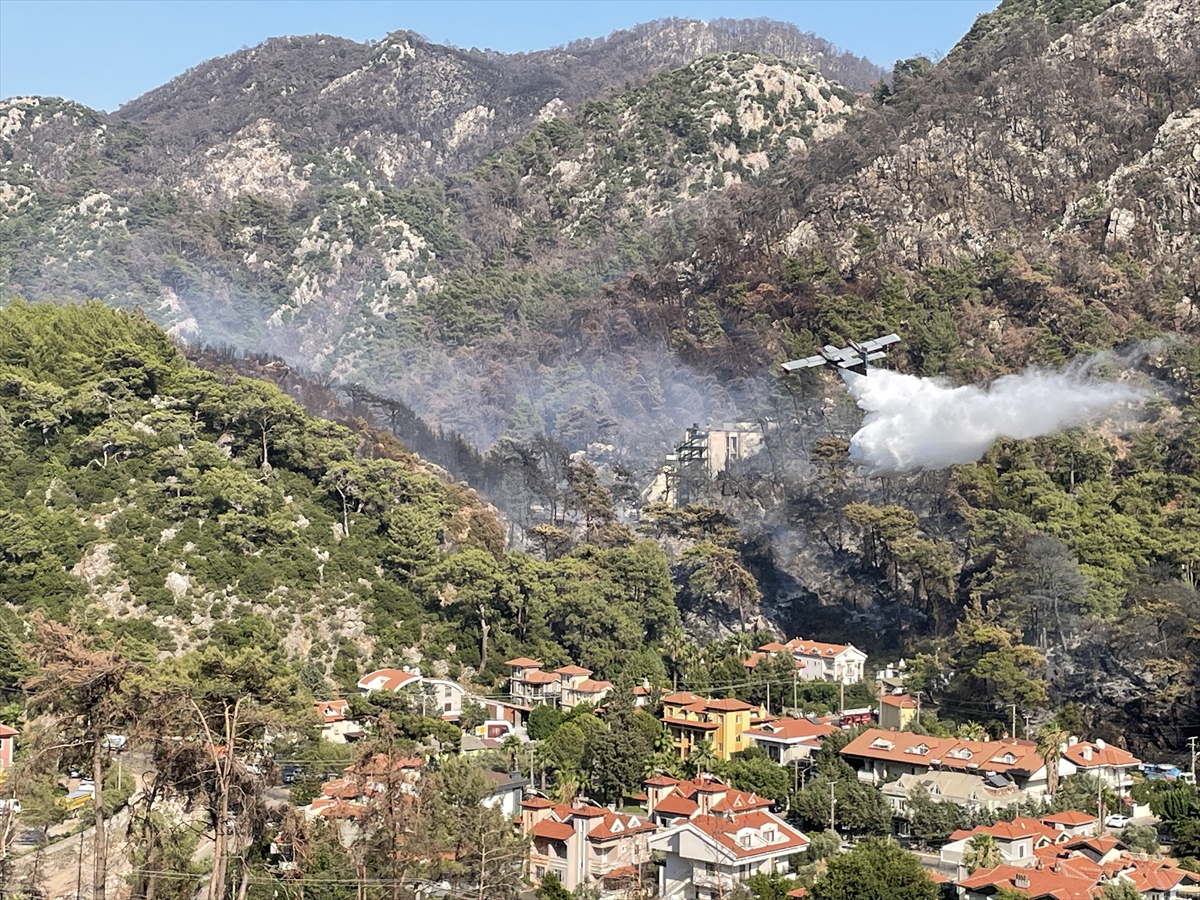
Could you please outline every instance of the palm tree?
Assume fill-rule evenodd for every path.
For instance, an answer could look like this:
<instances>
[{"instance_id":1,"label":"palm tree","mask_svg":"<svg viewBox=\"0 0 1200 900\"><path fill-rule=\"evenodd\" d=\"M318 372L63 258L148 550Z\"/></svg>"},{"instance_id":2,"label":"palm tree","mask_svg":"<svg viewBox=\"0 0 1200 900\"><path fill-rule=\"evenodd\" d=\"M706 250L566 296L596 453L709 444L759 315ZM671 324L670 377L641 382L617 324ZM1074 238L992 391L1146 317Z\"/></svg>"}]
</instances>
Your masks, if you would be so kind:
<instances>
[{"instance_id":1,"label":"palm tree","mask_svg":"<svg viewBox=\"0 0 1200 900\"><path fill-rule=\"evenodd\" d=\"M1038 751L1045 763L1047 775L1047 785L1049 795L1052 799L1058 787L1058 766L1062 756L1062 749L1069 739L1068 733L1053 723L1049 723L1039 731L1038 740Z\"/></svg>"},{"instance_id":2,"label":"palm tree","mask_svg":"<svg viewBox=\"0 0 1200 900\"><path fill-rule=\"evenodd\" d=\"M689 644L686 634L680 626L673 626L664 635L661 641L661 651L670 659L673 684L673 693L678 691L679 662L684 655Z\"/></svg>"},{"instance_id":3,"label":"palm tree","mask_svg":"<svg viewBox=\"0 0 1200 900\"><path fill-rule=\"evenodd\" d=\"M993 868L1001 864L1000 847L991 834L976 834L968 843L963 858L963 864L970 875L980 868Z\"/></svg>"},{"instance_id":4,"label":"palm tree","mask_svg":"<svg viewBox=\"0 0 1200 900\"><path fill-rule=\"evenodd\" d=\"M970 720L961 724L957 730L958 736L965 739L978 741L982 741L987 739L986 729L980 723Z\"/></svg>"},{"instance_id":5,"label":"palm tree","mask_svg":"<svg viewBox=\"0 0 1200 900\"><path fill-rule=\"evenodd\" d=\"M515 759L524 744L516 734L510 734L505 737L500 746L501 751L505 753L507 758L509 771L513 771Z\"/></svg>"},{"instance_id":6,"label":"palm tree","mask_svg":"<svg viewBox=\"0 0 1200 900\"><path fill-rule=\"evenodd\" d=\"M711 772L718 761L710 741L704 740L692 747L685 763L685 767L689 775L694 778L704 772Z\"/></svg>"}]
</instances>

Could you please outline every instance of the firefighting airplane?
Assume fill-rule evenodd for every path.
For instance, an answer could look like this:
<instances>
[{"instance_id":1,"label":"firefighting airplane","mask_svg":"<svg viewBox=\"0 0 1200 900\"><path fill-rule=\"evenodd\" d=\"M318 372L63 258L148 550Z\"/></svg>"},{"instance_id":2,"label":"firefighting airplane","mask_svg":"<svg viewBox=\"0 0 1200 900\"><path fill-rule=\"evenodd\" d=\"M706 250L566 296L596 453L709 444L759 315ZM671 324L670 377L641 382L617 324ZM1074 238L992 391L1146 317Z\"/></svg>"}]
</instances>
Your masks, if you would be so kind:
<instances>
[{"instance_id":1,"label":"firefighting airplane","mask_svg":"<svg viewBox=\"0 0 1200 900\"><path fill-rule=\"evenodd\" d=\"M886 357L886 353L882 352L881 348L900 341L900 337L894 333L860 343L850 340L846 340L847 346L841 349L831 345L816 348L817 355L783 363L782 368L789 373L799 369L820 366L828 362L847 369L859 366L863 366L863 375L867 374L868 362Z\"/></svg>"}]
</instances>

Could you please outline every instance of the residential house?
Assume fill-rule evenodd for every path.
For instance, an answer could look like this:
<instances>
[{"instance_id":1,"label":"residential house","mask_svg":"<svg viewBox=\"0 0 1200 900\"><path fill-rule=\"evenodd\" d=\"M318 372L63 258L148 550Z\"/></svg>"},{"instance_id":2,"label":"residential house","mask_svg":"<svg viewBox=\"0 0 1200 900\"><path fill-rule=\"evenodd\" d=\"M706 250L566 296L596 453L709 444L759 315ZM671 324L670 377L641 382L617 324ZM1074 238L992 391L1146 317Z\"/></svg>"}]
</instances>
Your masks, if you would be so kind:
<instances>
[{"instance_id":1,"label":"residential house","mask_svg":"<svg viewBox=\"0 0 1200 900\"><path fill-rule=\"evenodd\" d=\"M908 836L909 800L913 791L924 789L934 801L954 803L971 813L994 812L1023 801L1024 796L1015 784L1002 776L985 776L955 771L931 770L921 774L903 774L896 780L882 785L881 791L892 807L898 832L902 836Z\"/></svg>"},{"instance_id":2,"label":"residential house","mask_svg":"<svg viewBox=\"0 0 1200 900\"><path fill-rule=\"evenodd\" d=\"M8 769L13 765L13 761L15 750L15 742L18 731L7 725L0 723L0 771Z\"/></svg>"},{"instance_id":3,"label":"residential house","mask_svg":"<svg viewBox=\"0 0 1200 900\"><path fill-rule=\"evenodd\" d=\"M530 838L529 877L535 884L540 882L547 872L554 872L567 890L572 891L581 886L585 887L616 871L632 867L636 870L651 864L649 839L656 826L635 815L620 813L580 800L570 806L535 797L521 803L521 821L523 833Z\"/></svg>"},{"instance_id":4,"label":"residential house","mask_svg":"<svg viewBox=\"0 0 1200 900\"><path fill-rule=\"evenodd\" d=\"M733 788L713 775L701 774L694 779L680 780L664 774L645 780L647 800L647 815L656 825L669 826L681 818L692 818L699 815L737 814L755 810L769 810L773 805L773 800Z\"/></svg>"},{"instance_id":5,"label":"residential house","mask_svg":"<svg viewBox=\"0 0 1200 900\"><path fill-rule=\"evenodd\" d=\"M454 722L460 717L466 693L461 685L446 679L424 677L419 669L403 669L385 668L368 673L358 681L358 687L362 692L413 690L415 704L419 703L423 715L440 717Z\"/></svg>"},{"instance_id":6,"label":"residential house","mask_svg":"<svg viewBox=\"0 0 1200 900\"><path fill-rule=\"evenodd\" d=\"M1099 778L1120 796L1126 796L1133 782L1132 773L1140 768L1141 761L1126 751L1098 739L1094 742L1086 742L1072 738L1063 750L1058 772L1063 777L1079 773Z\"/></svg>"},{"instance_id":7,"label":"residential house","mask_svg":"<svg viewBox=\"0 0 1200 900\"><path fill-rule=\"evenodd\" d=\"M390 668L384 668L364 675L357 683L358 688L365 693L370 693L376 691L397 691L404 687L417 684L421 679L420 671L401 670Z\"/></svg>"},{"instance_id":8,"label":"residential house","mask_svg":"<svg viewBox=\"0 0 1200 900\"><path fill-rule=\"evenodd\" d=\"M756 874L785 873L789 872L789 857L804 850L809 842L806 836L779 817L762 808L739 813L700 814L679 820L669 828L654 835L650 841L651 850L663 854L664 862L659 871L659 895L662 900L712 900L730 895L736 886Z\"/></svg>"},{"instance_id":9,"label":"residential house","mask_svg":"<svg viewBox=\"0 0 1200 900\"><path fill-rule=\"evenodd\" d=\"M752 717L764 715L762 711L745 702L734 699L709 700L688 692L676 692L663 698L663 723L671 735L674 748L681 759L686 759L694 747L704 741L709 741L716 756L724 761L751 745L745 733L752 726Z\"/></svg>"},{"instance_id":10,"label":"residential house","mask_svg":"<svg viewBox=\"0 0 1200 900\"><path fill-rule=\"evenodd\" d=\"M457 683L447 679L423 677L420 684L423 695L424 714L431 716L438 716L448 721L456 721L460 718L466 695L465 689Z\"/></svg>"},{"instance_id":11,"label":"residential house","mask_svg":"<svg viewBox=\"0 0 1200 900\"><path fill-rule=\"evenodd\" d=\"M486 769L483 774L490 787L490 793L481 801L484 806L499 809L507 821L512 822L521 814L521 805L525 791L531 784L530 779L516 774L509 774Z\"/></svg>"},{"instance_id":12,"label":"residential house","mask_svg":"<svg viewBox=\"0 0 1200 900\"><path fill-rule=\"evenodd\" d=\"M510 681L510 694L513 703L526 709L543 704L557 704L560 696L561 680L557 674L542 671L542 662L528 658L522 657L505 662L511 668Z\"/></svg>"},{"instance_id":13,"label":"residential house","mask_svg":"<svg viewBox=\"0 0 1200 900\"><path fill-rule=\"evenodd\" d=\"M999 774L1011 781L1031 799L1044 797L1047 792L1046 767L1035 742L1011 738L994 741L978 741L917 735L910 732L894 732L868 728L841 750L842 755L856 770L860 780L875 784L906 774L917 775L933 770L959 771L984 775Z\"/></svg>"},{"instance_id":14,"label":"residential house","mask_svg":"<svg viewBox=\"0 0 1200 900\"><path fill-rule=\"evenodd\" d=\"M988 869L981 869L957 882L962 900L990 900L1002 889L1013 890L1034 900L1092 900L1099 897L1105 884L1129 882L1147 900L1180 900L1200 896L1200 876L1182 869L1171 860L1124 852L1115 839L1110 838L1097 844L1093 838L1038 850L1039 860L1032 866L1003 865Z\"/></svg>"},{"instance_id":15,"label":"residential house","mask_svg":"<svg viewBox=\"0 0 1200 900\"><path fill-rule=\"evenodd\" d=\"M559 675L559 704L564 712L568 712L576 706L584 703L598 705L602 699L615 688L611 682L590 679L593 671L574 665L557 668L554 674Z\"/></svg>"},{"instance_id":16,"label":"residential house","mask_svg":"<svg viewBox=\"0 0 1200 900\"><path fill-rule=\"evenodd\" d=\"M1045 867L1023 867L1004 864L993 868L983 868L957 882L960 900L992 900L1003 888L1034 900L1094 900L1098 879L1088 865L1072 861L1061 861Z\"/></svg>"},{"instance_id":17,"label":"residential house","mask_svg":"<svg viewBox=\"0 0 1200 900\"><path fill-rule=\"evenodd\" d=\"M365 733L360 724L348 716L348 701L340 699L329 701L315 701L314 706L316 714L321 723L322 739L335 743L345 743L359 738Z\"/></svg>"},{"instance_id":18,"label":"residential house","mask_svg":"<svg viewBox=\"0 0 1200 900\"><path fill-rule=\"evenodd\" d=\"M840 682L844 684L853 684L863 680L866 654L852 645L832 644L796 638L787 642L784 646L796 659L801 679L808 681Z\"/></svg>"},{"instance_id":19,"label":"residential house","mask_svg":"<svg viewBox=\"0 0 1200 900\"><path fill-rule=\"evenodd\" d=\"M916 719L919 707L918 700L904 693L884 695L881 699L879 715L879 725L882 729L892 731L904 731Z\"/></svg>"},{"instance_id":20,"label":"residential house","mask_svg":"<svg viewBox=\"0 0 1200 900\"><path fill-rule=\"evenodd\" d=\"M751 654L743 664L751 670L771 654L788 653L794 658L799 679L807 681L823 681L853 684L863 679L866 654L852 645L833 644L806 640L797 638L786 643L770 642L759 647L757 652Z\"/></svg>"},{"instance_id":21,"label":"residential house","mask_svg":"<svg viewBox=\"0 0 1200 900\"><path fill-rule=\"evenodd\" d=\"M1172 860L1151 858L1141 855L1123 854L1103 866L1106 882L1128 881L1147 900L1183 900L1200 896L1200 875L1181 868Z\"/></svg>"},{"instance_id":22,"label":"residential house","mask_svg":"<svg viewBox=\"0 0 1200 900\"><path fill-rule=\"evenodd\" d=\"M1051 828L1065 833L1071 838L1093 836L1099 832L1099 820L1097 816L1092 815L1075 810L1069 810L1040 817L1041 822Z\"/></svg>"},{"instance_id":23,"label":"residential house","mask_svg":"<svg viewBox=\"0 0 1200 900\"><path fill-rule=\"evenodd\" d=\"M836 730L834 726L804 718L781 718L761 724L758 728L746 730L745 735L752 744L762 749L773 762L780 765L798 765L807 766L819 748L822 740Z\"/></svg>"},{"instance_id":24,"label":"residential house","mask_svg":"<svg viewBox=\"0 0 1200 900\"><path fill-rule=\"evenodd\" d=\"M1040 861L1037 851L1050 847L1067 844L1070 839L1065 833L1057 831L1036 820L1024 817L1018 817L1012 821L1000 821L993 825L960 830L953 832L948 843L942 847L940 853L941 863L947 867L954 865L960 866L959 877L965 877L966 871L962 866L971 841L978 836L987 835L992 838L998 849L1002 863L1010 866L1025 867L1037 865Z\"/></svg>"}]
</instances>

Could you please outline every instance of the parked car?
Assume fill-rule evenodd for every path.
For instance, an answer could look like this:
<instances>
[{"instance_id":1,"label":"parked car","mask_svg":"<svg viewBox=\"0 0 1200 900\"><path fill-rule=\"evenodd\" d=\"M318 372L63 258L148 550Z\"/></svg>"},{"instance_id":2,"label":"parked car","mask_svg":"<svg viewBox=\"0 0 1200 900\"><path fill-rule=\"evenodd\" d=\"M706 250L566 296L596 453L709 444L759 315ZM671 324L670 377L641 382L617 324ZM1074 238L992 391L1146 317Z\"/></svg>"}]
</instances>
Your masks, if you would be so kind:
<instances>
[{"instance_id":1,"label":"parked car","mask_svg":"<svg viewBox=\"0 0 1200 900\"><path fill-rule=\"evenodd\" d=\"M1107 828L1114 829L1124 829L1130 822L1130 818L1122 814L1114 814L1107 817L1104 823Z\"/></svg>"}]
</instances>

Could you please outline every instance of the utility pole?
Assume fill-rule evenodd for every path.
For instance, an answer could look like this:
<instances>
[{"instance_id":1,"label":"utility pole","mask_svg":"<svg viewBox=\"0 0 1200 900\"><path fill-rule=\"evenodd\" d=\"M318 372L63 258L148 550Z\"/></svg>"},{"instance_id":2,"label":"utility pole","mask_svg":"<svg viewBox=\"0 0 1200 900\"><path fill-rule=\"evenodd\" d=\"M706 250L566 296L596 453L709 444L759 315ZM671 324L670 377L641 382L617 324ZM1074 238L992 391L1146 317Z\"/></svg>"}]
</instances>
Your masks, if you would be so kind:
<instances>
[{"instance_id":1,"label":"utility pole","mask_svg":"<svg viewBox=\"0 0 1200 900\"><path fill-rule=\"evenodd\" d=\"M1014 739L1016 736L1016 726L1017 706L1015 703L1010 705L1012 712L1012 725L1010 734Z\"/></svg>"},{"instance_id":2,"label":"utility pole","mask_svg":"<svg viewBox=\"0 0 1200 900\"><path fill-rule=\"evenodd\" d=\"M793 715L796 715L796 709L798 705L797 698L797 694L798 672L794 671L793 674Z\"/></svg>"},{"instance_id":3,"label":"utility pole","mask_svg":"<svg viewBox=\"0 0 1200 900\"><path fill-rule=\"evenodd\" d=\"M1029 725L1031 717L1031 714L1023 714L1025 722L1023 737L1028 740L1029 734Z\"/></svg>"},{"instance_id":4,"label":"utility pole","mask_svg":"<svg viewBox=\"0 0 1200 900\"><path fill-rule=\"evenodd\" d=\"M771 693L771 684L769 680L766 683L766 711L769 716L771 712L771 701L770 697Z\"/></svg>"},{"instance_id":5,"label":"utility pole","mask_svg":"<svg viewBox=\"0 0 1200 900\"><path fill-rule=\"evenodd\" d=\"M843 713L845 709L844 692L845 684L842 680L839 684L839 716Z\"/></svg>"},{"instance_id":6,"label":"utility pole","mask_svg":"<svg viewBox=\"0 0 1200 900\"><path fill-rule=\"evenodd\" d=\"M837 782L836 780L830 782L830 830L835 832L835 811L836 801L834 788Z\"/></svg>"},{"instance_id":7,"label":"utility pole","mask_svg":"<svg viewBox=\"0 0 1200 900\"><path fill-rule=\"evenodd\" d=\"M1198 738L1195 736L1188 737L1191 757L1191 771L1194 780L1196 773L1197 749L1197 742Z\"/></svg>"},{"instance_id":8,"label":"utility pole","mask_svg":"<svg viewBox=\"0 0 1200 900\"><path fill-rule=\"evenodd\" d=\"M920 727L921 719L921 691L916 691L916 724Z\"/></svg>"}]
</instances>

